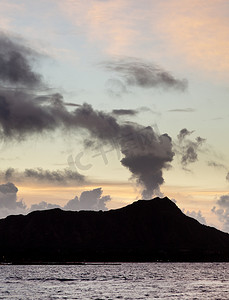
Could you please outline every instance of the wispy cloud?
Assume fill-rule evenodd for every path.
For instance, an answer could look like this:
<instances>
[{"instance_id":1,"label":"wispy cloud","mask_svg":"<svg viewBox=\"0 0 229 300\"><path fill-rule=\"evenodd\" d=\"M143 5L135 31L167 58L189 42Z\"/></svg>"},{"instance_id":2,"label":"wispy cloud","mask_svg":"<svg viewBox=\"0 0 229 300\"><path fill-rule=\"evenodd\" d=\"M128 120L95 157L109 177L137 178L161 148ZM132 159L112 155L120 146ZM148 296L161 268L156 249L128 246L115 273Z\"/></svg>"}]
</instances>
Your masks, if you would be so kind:
<instances>
[{"instance_id":1,"label":"wispy cloud","mask_svg":"<svg viewBox=\"0 0 229 300\"><path fill-rule=\"evenodd\" d=\"M173 142L174 148L174 150L177 156L181 159L180 161L182 166L184 170L189 171L190 171L187 167L189 164L194 163L199 160L198 159L198 155L201 150L202 145L205 143L206 139L199 137L195 138L195 140L188 139L187 137L193 134L194 131L190 131L185 128L183 128L179 133L177 136L177 142Z\"/></svg>"},{"instance_id":2,"label":"wispy cloud","mask_svg":"<svg viewBox=\"0 0 229 300\"><path fill-rule=\"evenodd\" d=\"M114 109L113 111L112 109L112 114L119 116L135 116L138 112L137 110L129 109Z\"/></svg>"},{"instance_id":3,"label":"wispy cloud","mask_svg":"<svg viewBox=\"0 0 229 300\"><path fill-rule=\"evenodd\" d=\"M171 109L167 111L170 112L176 112L187 113L191 113L197 111L195 109L191 108L185 108L181 109L177 108L179 109Z\"/></svg>"},{"instance_id":4,"label":"wispy cloud","mask_svg":"<svg viewBox=\"0 0 229 300\"><path fill-rule=\"evenodd\" d=\"M151 62L147 62L140 59L127 57L127 58L116 59L116 60L105 61L99 64L107 71L113 73L117 76L121 77L122 83L127 88L133 86L144 88L156 88L171 89L183 91L187 90L188 82L186 79L178 79L168 71L157 65Z\"/></svg>"},{"instance_id":5,"label":"wispy cloud","mask_svg":"<svg viewBox=\"0 0 229 300\"><path fill-rule=\"evenodd\" d=\"M159 57L163 60L164 54L166 48L166 55L173 59L181 61L184 65L206 71L221 72L229 70L229 54L227 50L229 46L229 20L228 15L229 5L227 0L200 0L188 1L171 0L159 1L143 0L139 2L129 0L105 1L98 1L89 0L85 2L68 0L58 2L60 11L67 16L78 30L86 35L89 42L94 44L102 51L104 51L110 55L125 55L140 56L146 53L150 58Z\"/></svg>"}]
</instances>

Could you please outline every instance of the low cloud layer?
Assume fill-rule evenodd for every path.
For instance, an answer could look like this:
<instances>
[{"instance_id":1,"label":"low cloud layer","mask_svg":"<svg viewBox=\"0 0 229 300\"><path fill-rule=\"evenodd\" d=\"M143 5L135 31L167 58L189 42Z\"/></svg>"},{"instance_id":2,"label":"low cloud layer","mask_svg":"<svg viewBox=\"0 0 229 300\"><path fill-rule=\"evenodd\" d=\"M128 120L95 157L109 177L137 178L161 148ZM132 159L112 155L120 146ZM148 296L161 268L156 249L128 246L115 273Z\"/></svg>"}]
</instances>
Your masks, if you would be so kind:
<instances>
[{"instance_id":1,"label":"low cloud layer","mask_svg":"<svg viewBox=\"0 0 229 300\"><path fill-rule=\"evenodd\" d=\"M185 128L181 130L180 131L177 137L177 142L174 142L174 149L177 155L180 159L180 162L184 170L189 170L187 167L189 164L194 163L199 160L198 159L198 155L201 150L203 144L205 143L206 139L199 137L198 137L193 140L189 139L188 136L192 135L194 131L190 131Z\"/></svg>"},{"instance_id":2,"label":"low cloud layer","mask_svg":"<svg viewBox=\"0 0 229 300\"><path fill-rule=\"evenodd\" d=\"M187 89L188 84L186 79L177 79L169 72L157 65L149 62L145 62L139 59L135 58L122 58L124 59L105 61L100 64L105 70L110 72L121 77L122 81L118 79L111 79L119 82L119 86L122 86L122 90L125 92L129 86L135 86L143 88L154 88L173 89L183 91Z\"/></svg>"},{"instance_id":3,"label":"low cloud layer","mask_svg":"<svg viewBox=\"0 0 229 300\"><path fill-rule=\"evenodd\" d=\"M110 195L102 196L103 192L101 188L97 188L90 191L86 191L82 192L79 198L77 196L73 199L68 202L63 208L66 210L93 210L97 211L102 210L107 210L106 203L110 201L111 199Z\"/></svg>"},{"instance_id":4,"label":"low cloud layer","mask_svg":"<svg viewBox=\"0 0 229 300\"><path fill-rule=\"evenodd\" d=\"M211 211L217 216L219 221L222 223L223 229L224 231L229 232L229 194L225 195L223 195L217 200L216 205L216 206L213 207Z\"/></svg>"},{"instance_id":5,"label":"low cloud layer","mask_svg":"<svg viewBox=\"0 0 229 300\"><path fill-rule=\"evenodd\" d=\"M8 182L8 183L0 185L0 218L3 218L9 215L22 214L26 214L32 211L39 210L43 210L56 208L60 208L66 210L78 211L81 210L91 210L96 211L103 210L103 211L107 210L106 204L112 199L109 195L103 196L102 195L103 192L101 188L93 189L94 190L85 191L81 193L80 197L76 196L74 199L70 200L63 206L54 203L50 203L43 201L36 204L32 204L29 208L22 200L18 200L17 194L18 190L16 186L12 183Z\"/></svg>"},{"instance_id":6,"label":"low cloud layer","mask_svg":"<svg viewBox=\"0 0 229 300\"><path fill-rule=\"evenodd\" d=\"M52 184L62 185L75 184L75 186L84 184L85 182L85 177L77 172L77 170L71 171L73 170L68 169L58 170L53 171L49 170L45 170L41 168L33 169L26 169L23 171L19 171L13 168L9 168L4 171L0 171L0 179L4 181L8 181L21 182L25 181L40 182L43 184L45 183Z\"/></svg>"}]
</instances>

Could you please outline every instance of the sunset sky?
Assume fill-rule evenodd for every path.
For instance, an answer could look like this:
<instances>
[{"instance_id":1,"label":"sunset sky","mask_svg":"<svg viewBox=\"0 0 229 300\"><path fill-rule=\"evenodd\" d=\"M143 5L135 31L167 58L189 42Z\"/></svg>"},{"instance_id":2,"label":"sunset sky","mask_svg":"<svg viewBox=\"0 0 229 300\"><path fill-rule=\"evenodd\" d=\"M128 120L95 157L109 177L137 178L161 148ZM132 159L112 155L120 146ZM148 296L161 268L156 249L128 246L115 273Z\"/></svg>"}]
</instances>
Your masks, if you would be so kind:
<instances>
[{"instance_id":1,"label":"sunset sky","mask_svg":"<svg viewBox=\"0 0 229 300\"><path fill-rule=\"evenodd\" d=\"M0 0L0 120L1 132L0 155L1 168L0 201L0 217L15 213L26 213L34 209L50 208L57 205L63 208L109 209L121 207L143 197L166 196L174 200L180 209L201 221L229 232L229 83L229 0L162 0L114 0L60 0L32 1Z\"/></svg>"}]
</instances>

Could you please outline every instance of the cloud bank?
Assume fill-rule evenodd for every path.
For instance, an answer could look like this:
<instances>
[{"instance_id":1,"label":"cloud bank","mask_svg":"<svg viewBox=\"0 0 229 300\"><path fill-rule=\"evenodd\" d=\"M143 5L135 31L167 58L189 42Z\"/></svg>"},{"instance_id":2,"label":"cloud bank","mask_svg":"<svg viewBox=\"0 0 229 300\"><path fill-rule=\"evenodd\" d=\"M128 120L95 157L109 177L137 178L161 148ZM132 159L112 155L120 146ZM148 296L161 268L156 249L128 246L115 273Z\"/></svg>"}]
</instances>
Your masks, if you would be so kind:
<instances>
[{"instance_id":1,"label":"cloud bank","mask_svg":"<svg viewBox=\"0 0 229 300\"><path fill-rule=\"evenodd\" d=\"M45 184L63 185L74 184L75 186L82 185L86 182L85 176L82 175L77 172L77 170L71 170L67 168L62 170L54 170L54 171L42 169L43 168L29 169L25 169L24 171L20 171L16 169L12 168L9 168L3 171L0 171L0 179L3 181L9 181L20 182L27 181Z\"/></svg>"},{"instance_id":2,"label":"cloud bank","mask_svg":"<svg viewBox=\"0 0 229 300\"><path fill-rule=\"evenodd\" d=\"M102 196L103 193L102 188L98 188L91 190L82 192L79 198L76 195L74 199L70 200L63 206L54 203L50 203L43 201L36 204L32 204L29 208L22 200L18 200L17 193L18 189L13 183L9 182L8 183L0 185L0 218L3 218L9 215L22 214L26 214L32 211L37 210L43 210L56 208L60 208L66 210L78 211L81 210L92 210L96 211L103 210L103 211L107 210L106 204L111 200L110 195Z\"/></svg>"},{"instance_id":3,"label":"cloud bank","mask_svg":"<svg viewBox=\"0 0 229 300\"><path fill-rule=\"evenodd\" d=\"M202 214L203 213L199 210L198 212L194 211L188 211L184 212L186 215L195 219L202 224L206 225L206 221Z\"/></svg>"},{"instance_id":4,"label":"cloud bank","mask_svg":"<svg viewBox=\"0 0 229 300\"><path fill-rule=\"evenodd\" d=\"M219 221L222 223L223 229L224 231L229 232L229 194L225 195L222 195L216 202L216 206L213 207L211 211L217 216Z\"/></svg>"}]
</instances>

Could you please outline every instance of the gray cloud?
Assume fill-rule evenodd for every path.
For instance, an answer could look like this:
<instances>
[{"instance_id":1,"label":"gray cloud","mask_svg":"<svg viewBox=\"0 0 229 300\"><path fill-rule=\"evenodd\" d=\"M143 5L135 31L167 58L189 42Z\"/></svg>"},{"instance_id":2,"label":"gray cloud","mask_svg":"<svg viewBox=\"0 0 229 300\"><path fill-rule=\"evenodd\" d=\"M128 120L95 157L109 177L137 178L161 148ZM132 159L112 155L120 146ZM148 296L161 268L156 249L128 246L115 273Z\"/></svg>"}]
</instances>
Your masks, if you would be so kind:
<instances>
[{"instance_id":1,"label":"gray cloud","mask_svg":"<svg viewBox=\"0 0 229 300\"><path fill-rule=\"evenodd\" d=\"M132 172L132 178L136 179L138 184L143 185L142 197L145 199L150 199L154 195L161 195L160 190L160 185L164 183L163 174L163 169L169 169L170 165L169 164L173 159L174 154L172 150L172 140L167 134L157 135L151 127L141 127L140 125L127 125L123 127L123 139L120 140L121 150L125 157L120 162Z\"/></svg>"},{"instance_id":2,"label":"gray cloud","mask_svg":"<svg viewBox=\"0 0 229 300\"><path fill-rule=\"evenodd\" d=\"M229 173L228 171L226 178L227 181L229 181Z\"/></svg>"},{"instance_id":3,"label":"gray cloud","mask_svg":"<svg viewBox=\"0 0 229 300\"><path fill-rule=\"evenodd\" d=\"M79 107L81 105L78 104L66 102L64 102L64 105L69 106L75 107Z\"/></svg>"},{"instance_id":4,"label":"gray cloud","mask_svg":"<svg viewBox=\"0 0 229 300\"><path fill-rule=\"evenodd\" d=\"M107 71L115 73L121 76L124 81L120 83L125 87L130 86L136 86L144 88L154 88L161 87L165 89L171 88L182 91L186 90L188 84L186 79L177 79L171 74L167 71L153 63L148 63L135 58L124 58L122 59L102 62L100 65Z\"/></svg>"},{"instance_id":5,"label":"gray cloud","mask_svg":"<svg viewBox=\"0 0 229 300\"><path fill-rule=\"evenodd\" d=\"M6 110L6 114L0 116L0 121L3 125L3 129L2 133L9 138L20 138L30 134L53 130L57 128L65 128L65 130L86 129L90 135L92 141L94 139L101 143L110 143L115 144L120 147L124 157L121 163L129 169L138 183L142 185L147 192L147 198L152 197L154 189L158 191L159 186L164 182L162 175L162 169L168 169L168 163L172 161L173 157L171 138L167 135L159 135L150 127L146 127L133 123L129 123L119 124L117 120L114 116L104 112L95 110L88 104L84 104L69 113L64 107L62 99L59 95L55 95L48 106L39 105L29 102L28 106L24 98L19 98L17 103L15 98L10 98L13 105L8 105L8 101L2 101L2 107ZM128 150L124 145L132 143L132 149ZM37 174L32 172L34 176ZM146 192L143 196L146 197ZM134 165L136 161L136 168Z\"/></svg>"},{"instance_id":6,"label":"gray cloud","mask_svg":"<svg viewBox=\"0 0 229 300\"><path fill-rule=\"evenodd\" d=\"M188 113L197 111L195 109L191 108L185 108L183 109L172 109L167 111L170 112L181 112L184 113L182 112L186 113L187 112Z\"/></svg>"},{"instance_id":7,"label":"gray cloud","mask_svg":"<svg viewBox=\"0 0 229 300\"><path fill-rule=\"evenodd\" d=\"M190 131L185 128L181 130L180 131L177 137L179 142L182 142L185 138L186 137L192 134L194 131Z\"/></svg>"},{"instance_id":8,"label":"gray cloud","mask_svg":"<svg viewBox=\"0 0 229 300\"><path fill-rule=\"evenodd\" d=\"M127 109L114 109L113 111L112 109L112 114L119 116L125 115L134 116L139 113L138 112L137 110Z\"/></svg>"},{"instance_id":9,"label":"gray cloud","mask_svg":"<svg viewBox=\"0 0 229 300\"><path fill-rule=\"evenodd\" d=\"M46 203L48 202L43 201L37 204L32 204L30 208L27 208L28 213L29 212L37 210L44 210L56 208L60 208L62 207L56 204Z\"/></svg>"},{"instance_id":10,"label":"gray cloud","mask_svg":"<svg viewBox=\"0 0 229 300\"><path fill-rule=\"evenodd\" d=\"M41 169L43 168L31 169L26 169L23 171L19 171L13 168L8 168L7 170L3 171L0 172L0 178L7 181L9 180L19 182L27 180L52 184L65 185L71 183L75 184L76 185L81 185L85 183L85 177L77 172L76 170L73 171L69 169L57 170L53 171L47 170Z\"/></svg>"},{"instance_id":11,"label":"gray cloud","mask_svg":"<svg viewBox=\"0 0 229 300\"><path fill-rule=\"evenodd\" d=\"M105 196L101 196L103 192L101 188L97 188L90 191L86 191L82 192L79 198L77 196L73 199L68 202L63 208L66 210L93 210L97 211L102 210L107 210L106 203L112 199L109 195Z\"/></svg>"},{"instance_id":12,"label":"gray cloud","mask_svg":"<svg viewBox=\"0 0 229 300\"><path fill-rule=\"evenodd\" d=\"M193 211L189 211L185 212L186 215L195 219L202 224L206 225L206 221L202 214L203 213L199 210L198 212Z\"/></svg>"},{"instance_id":13,"label":"gray cloud","mask_svg":"<svg viewBox=\"0 0 229 300\"><path fill-rule=\"evenodd\" d=\"M107 80L106 84L105 85L106 90L109 95L116 98L120 97L124 94L130 93L129 92L125 83L124 84L121 80L112 78L112 79Z\"/></svg>"},{"instance_id":14,"label":"gray cloud","mask_svg":"<svg viewBox=\"0 0 229 300\"><path fill-rule=\"evenodd\" d=\"M34 72L31 66L32 61L34 61L38 55L35 51L26 46L22 44L22 41L17 40L14 38L10 38L0 32L0 80L7 85L10 84L20 85L28 87L34 87L42 84L41 76L38 73Z\"/></svg>"},{"instance_id":15,"label":"gray cloud","mask_svg":"<svg viewBox=\"0 0 229 300\"><path fill-rule=\"evenodd\" d=\"M18 201L17 196L18 189L17 188L13 183L8 182L8 183L0 185L0 218L1 218L13 213L16 214L22 213L24 212L26 207L22 200Z\"/></svg>"},{"instance_id":16,"label":"gray cloud","mask_svg":"<svg viewBox=\"0 0 229 300\"><path fill-rule=\"evenodd\" d=\"M74 172L69 169L59 170L55 171L45 170L39 168L37 169L26 169L24 172L25 177L38 179L36 180L40 181L51 182L55 182L63 184L67 183L69 181L73 181L77 183L84 183L84 176L75 171Z\"/></svg>"},{"instance_id":17,"label":"gray cloud","mask_svg":"<svg viewBox=\"0 0 229 300\"><path fill-rule=\"evenodd\" d=\"M160 185L164 182L163 175L163 170L169 168L169 163L173 160L172 143L171 138L166 134L161 135L157 133L150 127L145 127L135 123L119 123L117 119L114 115L93 109L91 105L85 103L77 107L71 111L67 110L63 97L59 94L47 95L35 94L31 94L29 90L6 90L0 88L0 136L4 139L24 139L33 134L38 134L53 131L57 129L63 130L64 132L86 130L90 139L90 146L96 143L105 144L109 143L120 148L124 157L120 162L131 171L133 177L143 190L142 194L144 198L150 198L155 194L160 195ZM106 64L106 68L117 72L126 79L126 84L131 85L138 85L144 87L170 87L183 90L186 86L186 81L178 80L168 73L154 65L148 65L139 61L131 59ZM48 171L40 170L28 170L22 174L24 177L31 178L38 180L46 180L59 182L70 176L72 180L72 174L55 174ZM6 178L11 178L12 169L7 171ZM23 47L11 41L12 47ZM39 86L40 81L33 80L33 83ZM15 84L14 80L8 79L9 83ZM89 140L84 133L84 141ZM77 178L82 178L78 173ZM31 86L32 83L28 83L27 86ZM25 60L28 64L30 60ZM126 147L130 144L131 148Z\"/></svg>"},{"instance_id":18,"label":"gray cloud","mask_svg":"<svg viewBox=\"0 0 229 300\"><path fill-rule=\"evenodd\" d=\"M48 203L44 201L41 202L37 204L33 204L30 208L27 208L28 211L41 210L43 210L55 208L60 208L66 210L76 211L85 210L91 210L96 211L103 210L103 211L107 210L106 203L110 201L111 199L110 195L102 196L103 193L102 188L98 188L91 190L87 191L83 191L80 196L80 197L76 196L72 199L67 202L65 206L61 206L57 204Z\"/></svg>"},{"instance_id":19,"label":"gray cloud","mask_svg":"<svg viewBox=\"0 0 229 300\"><path fill-rule=\"evenodd\" d=\"M220 169L226 169L227 171L227 167L221 163L220 163L213 161L208 161L207 164L209 166Z\"/></svg>"},{"instance_id":20,"label":"gray cloud","mask_svg":"<svg viewBox=\"0 0 229 300\"><path fill-rule=\"evenodd\" d=\"M185 167L191 163L198 161L198 154L201 150L202 145L203 145L206 140L200 137L198 137L194 140L187 139L187 137L191 135L194 131L190 131L185 128L179 132L179 133L177 137L178 141L176 144L174 141L174 149L177 155L181 157L180 161L182 165L185 170L190 171Z\"/></svg>"},{"instance_id":21,"label":"gray cloud","mask_svg":"<svg viewBox=\"0 0 229 300\"><path fill-rule=\"evenodd\" d=\"M11 193L16 194L18 191L17 187L12 183L8 182L7 184L1 184L0 187L0 192L3 194L7 194Z\"/></svg>"},{"instance_id":22,"label":"gray cloud","mask_svg":"<svg viewBox=\"0 0 229 300\"><path fill-rule=\"evenodd\" d=\"M222 207L227 208L229 208L229 194L227 195L223 195L217 200L217 204Z\"/></svg>"},{"instance_id":23,"label":"gray cloud","mask_svg":"<svg viewBox=\"0 0 229 300\"><path fill-rule=\"evenodd\" d=\"M214 206L211 211L217 216L219 221L221 222L223 226L223 230L229 232L229 194L225 195L223 195L217 200L216 205L218 206Z\"/></svg>"},{"instance_id":24,"label":"gray cloud","mask_svg":"<svg viewBox=\"0 0 229 300\"><path fill-rule=\"evenodd\" d=\"M224 164L213 161L209 161L207 162L208 166L213 167L219 169L223 169L227 171L226 180L227 181L229 181L229 174L228 169Z\"/></svg>"}]
</instances>

